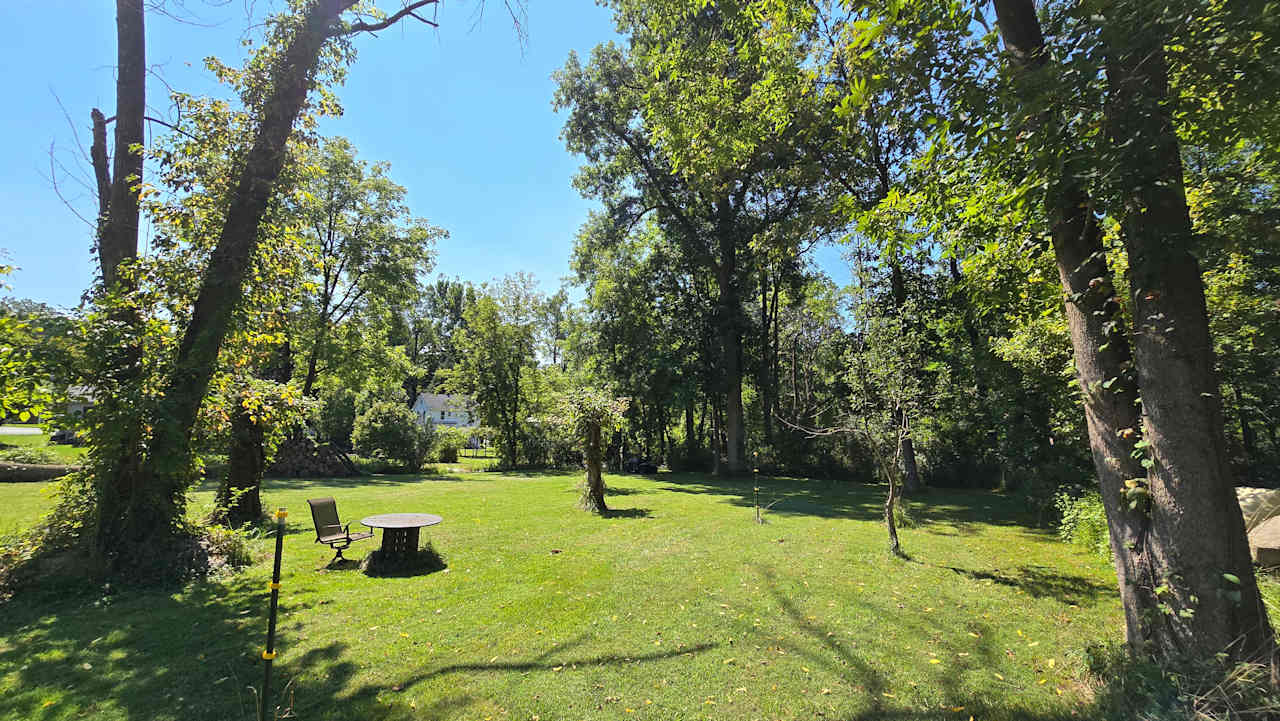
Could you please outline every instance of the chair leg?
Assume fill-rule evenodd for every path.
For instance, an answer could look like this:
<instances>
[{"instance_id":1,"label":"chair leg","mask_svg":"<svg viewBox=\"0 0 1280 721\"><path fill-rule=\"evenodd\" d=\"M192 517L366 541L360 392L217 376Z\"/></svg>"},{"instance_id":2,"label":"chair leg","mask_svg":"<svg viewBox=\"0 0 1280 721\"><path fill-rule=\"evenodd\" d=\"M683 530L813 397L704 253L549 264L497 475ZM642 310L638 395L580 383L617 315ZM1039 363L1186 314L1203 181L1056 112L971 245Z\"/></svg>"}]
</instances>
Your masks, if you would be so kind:
<instances>
[{"instance_id":1,"label":"chair leg","mask_svg":"<svg viewBox=\"0 0 1280 721\"><path fill-rule=\"evenodd\" d=\"M330 563L339 562L345 560L342 553L343 549L342 548L338 548L334 550L336 550L336 554L334 558Z\"/></svg>"}]
</instances>

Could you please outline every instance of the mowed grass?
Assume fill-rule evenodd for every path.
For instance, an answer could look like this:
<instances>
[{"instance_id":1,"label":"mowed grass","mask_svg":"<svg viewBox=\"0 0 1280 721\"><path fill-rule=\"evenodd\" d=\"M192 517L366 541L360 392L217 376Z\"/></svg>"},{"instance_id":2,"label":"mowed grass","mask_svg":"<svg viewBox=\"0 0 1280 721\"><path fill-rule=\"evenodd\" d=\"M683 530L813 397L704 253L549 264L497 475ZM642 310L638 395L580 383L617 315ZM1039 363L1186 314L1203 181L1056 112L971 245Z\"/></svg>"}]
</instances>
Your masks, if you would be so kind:
<instances>
[{"instance_id":1,"label":"mowed grass","mask_svg":"<svg viewBox=\"0 0 1280 721\"><path fill-rule=\"evenodd\" d=\"M911 510L919 525L900 532L910 561L889 557L879 516L883 488L821 481L762 479L762 501L775 503L761 526L753 522L750 482L726 482L695 474L607 477L614 514L603 518L576 510L578 474L462 473L447 476L268 482L266 501L289 508L274 698L303 719L890 719L1062 719L1090 714L1082 650L1089 642L1118 640L1123 632L1113 573L1107 565L1055 540L1050 531L1023 526L1021 501L990 494L933 491ZM73 597L19 597L4 606L0 622L0 719L252 719L266 625L271 539L254 541L259 560L245 572L168 591L129 591ZM446 558L448 570L412 577L370 578L353 569L325 570L333 552L315 543L305 498L334 495L344 520L392 510L433 512L446 520L424 534ZM0 490L6 520L34 520L41 503L37 484L4 484ZM376 548L377 540L360 543L347 555L357 558ZM208 489L194 493L193 513L211 501Z\"/></svg>"},{"instance_id":2,"label":"mowed grass","mask_svg":"<svg viewBox=\"0 0 1280 721\"><path fill-rule=\"evenodd\" d=\"M20 448L25 449L37 449L53 453L57 458L59 463L73 465L80 463L86 450L84 447L76 447L64 444L49 444L49 433L42 432L34 435L14 435L6 434L0 435L0 450ZM15 425L10 427L40 429L40 426L30 425Z\"/></svg>"}]
</instances>

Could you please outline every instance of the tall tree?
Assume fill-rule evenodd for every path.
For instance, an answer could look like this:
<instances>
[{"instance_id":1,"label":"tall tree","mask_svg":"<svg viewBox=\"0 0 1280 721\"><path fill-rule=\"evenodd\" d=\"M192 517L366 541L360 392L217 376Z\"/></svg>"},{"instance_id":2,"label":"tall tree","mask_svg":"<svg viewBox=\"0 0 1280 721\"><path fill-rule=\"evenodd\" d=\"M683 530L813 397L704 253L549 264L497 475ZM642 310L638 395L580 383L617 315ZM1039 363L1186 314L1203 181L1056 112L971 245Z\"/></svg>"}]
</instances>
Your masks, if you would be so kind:
<instances>
[{"instance_id":1,"label":"tall tree","mask_svg":"<svg viewBox=\"0 0 1280 721\"><path fill-rule=\"evenodd\" d=\"M1052 109L1055 72L1033 3L1028 0L995 0L1001 35L1022 73L1017 92L1045 158L1071 158L1051 175L1046 204L1069 306L1068 311L1094 451L1126 613L1128 640L1133 647L1164 657L1212 655L1224 651L1238 658L1268 657L1275 643L1256 587L1241 518L1227 468L1220 407L1199 268L1191 252L1193 236L1185 200L1178 142L1168 113L1168 79L1163 47L1168 36L1158 8L1149 10L1132 3L1116 3L1101 21L1101 46L1106 58L1106 114L1111 146L1082 168L1082 154L1061 150L1062 122ZM1118 216L1129 261L1136 350L1130 361L1116 290L1105 264L1094 203L1080 180L1091 175L1115 177ZM1144 456L1129 449L1140 433L1147 451L1146 471L1130 462ZM1141 392L1141 424L1135 401ZM1136 388L1128 369L1136 365Z\"/></svg>"},{"instance_id":2,"label":"tall tree","mask_svg":"<svg viewBox=\"0 0 1280 721\"><path fill-rule=\"evenodd\" d=\"M1170 43L1172 19L1160 5L1127 3L1112 5L1104 14L1100 36L1105 53L1108 99L1105 112L1118 193L1117 215L1129 262L1130 295L1135 319L1134 353L1142 402L1142 430L1151 461L1147 475L1151 522L1144 560L1159 578L1170 578L1163 601L1170 609L1147 628L1143 641L1162 657L1185 653L1206 659L1224 650L1237 658L1270 659L1275 649L1273 632L1257 588L1243 522L1229 468L1220 398L1200 267L1195 254L1198 245L1186 200L1180 142L1174 128L1165 45ZM1189 622L1181 610L1195 615Z\"/></svg>"},{"instance_id":3,"label":"tall tree","mask_svg":"<svg viewBox=\"0 0 1280 721\"><path fill-rule=\"evenodd\" d=\"M163 376L155 380L160 391L153 404L133 409L120 405L115 423L125 428L120 433L139 442L114 443L93 449L90 468L97 494L97 514L91 525L91 546L109 571L166 572L174 553L180 553L181 517L192 464L191 440L197 414L216 369L219 352L231 326L259 240L259 227L287 155L286 146L294 125L322 71L322 57L338 64L347 47L341 39L355 32L385 28L436 0L421 0L381 20L343 22L341 15L355 4L352 0L315 0L271 22L268 44L250 60L251 72L260 73L263 81L247 102L256 120L251 148L241 164L189 317ZM120 66L143 67L141 43L131 43L119 51L127 56ZM141 4L121 1L121 8L130 12L126 21L140 20ZM141 24L127 35L141 38ZM109 215L126 210L107 206ZM127 182L118 172L112 182ZM102 416L100 427L113 421ZM116 147L117 159L124 149Z\"/></svg>"},{"instance_id":4,"label":"tall tree","mask_svg":"<svg viewBox=\"0 0 1280 721\"><path fill-rule=\"evenodd\" d=\"M664 48L682 48L682 57L701 53L707 63L732 80L727 92L744 98L757 78L749 63L741 63L734 36L722 31L738 17L728 18L715 6L707 6L680 25L652 21L641 3L618 3L619 27L632 33L632 52L625 52L611 44L597 47L585 69L573 54L558 75L557 107L570 109L563 136L569 149L584 155L587 162L575 183L584 194L602 200L618 241L637 223L651 214L670 237L677 240L685 263L709 274L715 283L715 326L719 333L716 371L719 378L728 473L737 474L745 469L746 419L743 404L743 340L749 328L743 305L757 266L752 243L774 237L794 244L796 235L785 233L770 235L769 231L821 206L806 178L816 172L798 146L776 136L754 146L751 153L716 174L680 165L657 123L685 109L667 107L671 100L660 91L680 74L650 57ZM701 131L728 127L700 113L712 126ZM732 107L731 99L720 108Z\"/></svg>"},{"instance_id":5,"label":"tall tree","mask_svg":"<svg viewBox=\"0 0 1280 721\"><path fill-rule=\"evenodd\" d=\"M312 396L317 379L326 368L349 353L339 338L345 325L359 337L400 310L416 304L420 277L431 270L434 242L448 234L420 220L412 219L404 202L405 189L389 180L387 163L370 164L357 158L351 143L342 137L324 141L313 160L317 172L307 194L316 201L299 210L307 218L304 224L317 270L313 293L304 294L299 319L306 353L302 392Z\"/></svg>"},{"instance_id":6,"label":"tall tree","mask_svg":"<svg viewBox=\"0 0 1280 721\"><path fill-rule=\"evenodd\" d=\"M503 465L511 467L519 463L521 434L530 411L526 374L536 367L534 314L536 310L536 292L528 275L505 279L500 288L479 293L465 314L466 328L458 333L457 344L461 354L456 365L447 372L445 386L449 391L470 396L482 421L497 431Z\"/></svg>"}]
</instances>

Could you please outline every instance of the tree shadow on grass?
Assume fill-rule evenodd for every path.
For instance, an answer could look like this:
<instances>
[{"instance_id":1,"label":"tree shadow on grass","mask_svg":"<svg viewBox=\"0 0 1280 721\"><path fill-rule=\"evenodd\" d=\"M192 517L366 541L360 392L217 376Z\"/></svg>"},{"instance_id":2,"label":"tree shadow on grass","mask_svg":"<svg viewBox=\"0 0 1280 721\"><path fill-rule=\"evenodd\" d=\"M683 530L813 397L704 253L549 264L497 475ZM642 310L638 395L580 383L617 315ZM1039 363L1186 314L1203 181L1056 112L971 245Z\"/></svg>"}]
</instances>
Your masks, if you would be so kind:
<instances>
[{"instance_id":1,"label":"tree shadow on grass","mask_svg":"<svg viewBox=\"0 0 1280 721\"><path fill-rule=\"evenodd\" d=\"M603 518L616 519L632 519L651 518L652 516L650 509L642 508L632 508L628 509L609 509L600 514Z\"/></svg>"},{"instance_id":2,"label":"tree shadow on grass","mask_svg":"<svg viewBox=\"0 0 1280 721\"><path fill-rule=\"evenodd\" d=\"M605 492L606 496L622 496L654 493L649 489L625 487L606 486Z\"/></svg>"},{"instance_id":3,"label":"tree shadow on grass","mask_svg":"<svg viewBox=\"0 0 1280 721\"><path fill-rule=\"evenodd\" d=\"M759 487L759 503L775 516L800 515L859 520L877 520L882 519L886 485L847 481L763 476L756 478L722 478L702 473L661 473L657 478L663 490L680 493L702 494L725 497L725 502L741 507L755 507L755 488ZM906 499L911 513L923 529L943 535L977 535L980 524L985 525L1022 527L1028 533L1043 535L1053 532L1037 527L1036 515L1028 511L1020 498L979 490L930 489L925 493Z\"/></svg>"},{"instance_id":4,"label":"tree shadow on grass","mask_svg":"<svg viewBox=\"0 0 1280 721\"><path fill-rule=\"evenodd\" d=\"M1062 572L1051 567L1036 565L1022 565L1009 572L1002 572L999 568L988 571L977 569L967 569L951 566L938 566L978 581L989 581L995 584L1019 590L1034 598L1051 598L1063 604L1091 605L1116 593L1113 587L1084 576Z\"/></svg>"},{"instance_id":5,"label":"tree shadow on grass","mask_svg":"<svg viewBox=\"0 0 1280 721\"><path fill-rule=\"evenodd\" d=\"M4 639L0 644L0 673L14 682L0 704L0 716L29 719L117 716L132 719L149 719L167 715L187 719L253 719L254 699L245 688L261 684L261 651L265 637L268 590L259 576L241 576L194 582L178 591L133 589L110 596L103 593L53 596L36 592L16 598L5 605ZM286 599L281 602L282 618L313 604ZM291 633L282 626L279 638L288 645Z\"/></svg>"},{"instance_id":6,"label":"tree shadow on grass","mask_svg":"<svg viewBox=\"0 0 1280 721\"><path fill-rule=\"evenodd\" d=\"M459 674L505 673L522 675L539 672L553 674L565 669L587 669L648 663L703 653L719 647L718 643L708 643L662 652L641 652L629 655L613 654L589 655L572 652L588 642L585 634L564 643L554 645L528 658L505 661L449 663L425 668L406 675L386 675L383 681L350 688L350 682L357 669L348 646L340 642L310 651L286 666L285 672L291 674L289 694L283 697L286 707L299 718L322 718L433 719L450 717L481 700L467 694L452 694L439 699L426 708L411 709L405 704L388 703L385 694L403 692L418 684L438 677Z\"/></svg>"},{"instance_id":7,"label":"tree shadow on grass","mask_svg":"<svg viewBox=\"0 0 1280 721\"><path fill-rule=\"evenodd\" d=\"M274 478L263 481L263 490L269 492L275 490L303 490L313 488L320 490L353 488L388 487L411 485L428 482L469 482L491 480L469 474L416 473L418 474L384 474L366 475L343 478L306 479L302 478Z\"/></svg>"},{"instance_id":8,"label":"tree shadow on grass","mask_svg":"<svg viewBox=\"0 0 1280 721\"><path fill-rule=\"evenodd\" d=\"M951 713L938 709L901 708L891 695L899 690L892 687L889 674L867 660L856 645L841 640L840 629L826 626L800 608L793 599L778 589L774 573L767 567L757 567L769 594L793 627L821 648L823 652L789 641L773 641L791 653L852 683L861 696L862 708L840 717L852 721L877 721L882 719L912 721L967 717L1016 719L1030 721L1062 721L1081 718L1066 707L1056 714L1034 711L1021 705L1012 689L1007 699L978 698L960 685L966 673L996 667L1003 652L992 644L989 625L976 620L967 622L962 630L975 633L979 638L965 642L962 648L940 638L932 647L938 657L946 659L947 668L935 680L945 703L965 710ZM863 609L872 617L880 618L897 632L937 638L937 628L931 620L895 612L887 606L850 598L849 604ZM899 655L902 664L913 663L903 651Z\"/></svg>"}]
</instances>

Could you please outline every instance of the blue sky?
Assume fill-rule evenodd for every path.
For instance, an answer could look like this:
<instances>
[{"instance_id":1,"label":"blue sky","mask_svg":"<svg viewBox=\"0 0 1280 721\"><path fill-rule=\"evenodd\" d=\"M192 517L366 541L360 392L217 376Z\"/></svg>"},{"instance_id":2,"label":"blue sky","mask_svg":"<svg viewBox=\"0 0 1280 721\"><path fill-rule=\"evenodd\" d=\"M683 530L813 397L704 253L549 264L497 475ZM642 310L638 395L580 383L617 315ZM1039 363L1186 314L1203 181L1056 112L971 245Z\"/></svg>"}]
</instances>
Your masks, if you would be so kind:
<instances>
[{"instance_id":1,"label":"blue sky","mask_svg":"<svg viewBox=\"0 0 1280 721\"><path fill-rule=\"evenodd\" d=\"M364 159L390 161L392 178L408 189L409 208L452 234L438 245L437 272L480 282L523 270L534 274L548 291L566 274L574 236L591 205L569 185L579 161L565 151L559 135L563 120L551 109L552 75L573 49L584 55L597 44L616 38L609 12L589 0L529 0L528 39L523 52L500 0L489 0L483 18L477 18L478 0L446 0L438 11L439 31L413 22L356 41L359 55L339 93L346 115L327 121L321 132L349 137ZM90 229L59 200L48 178L51 151L67 167L83 175L89 169L76 141L87 147L89 109L96 106L110 116L114 109L115 4L100 0L5 0L0 3L0 23L13 30L0 50L0 67L7 68L11 105L0 117L0 198L8 228L0 244L19 271L9 278L10 294L63 306L74 306L93 275ZM240 42L257 18L282 4L279 0L184 1L193 22L183 23L155 14L148 15L148 62L170 87L198 94L226 94L203 69L202 60L211 54L237 66L244 52ZM74 181L64 177L63 192L85 217L93 214L94 199ZM149 89L150 114L165 117L167 90L153 77ZM835 251L826 251L822 262L834 276L840 265Z\"/></svg>"}]
</instances>

